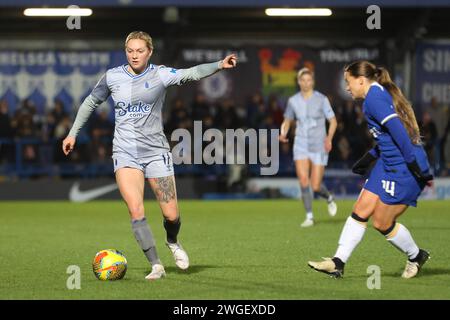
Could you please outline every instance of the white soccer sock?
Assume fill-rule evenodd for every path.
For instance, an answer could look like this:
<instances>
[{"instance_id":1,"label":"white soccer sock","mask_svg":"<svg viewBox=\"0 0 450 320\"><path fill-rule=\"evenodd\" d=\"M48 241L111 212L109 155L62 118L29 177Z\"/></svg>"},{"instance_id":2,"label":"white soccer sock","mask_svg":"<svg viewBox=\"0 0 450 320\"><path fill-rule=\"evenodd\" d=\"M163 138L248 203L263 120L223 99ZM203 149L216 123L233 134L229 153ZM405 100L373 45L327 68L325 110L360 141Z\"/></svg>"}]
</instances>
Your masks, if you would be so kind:
<instances>
[{"instance_id":1,"label":"white soccer sock","mask_svg":"<svg viewBox=\"0 0 450 320\"><path fill-rule=\"evenodd\" d=\"M350 256L353 251L363 238L365 232L367 227L365 222L360 222L356 220L350 216L347 219L343 229L340 236L339 243L336 254L333 256L339 258L342 262L346 263Z\"/></svg>"},{"instance_id":2,"label":"white soccer sock","mask_svg":"<svg viewBox=\"0 0 450 320\"><path fill-rule=\"evenodd\" d=\"M410 260L416 258L419 252L419 249L411 235L408 229L400 223L396 223L396 225L392 231L387 235L386 234L386 239L394 246L401 251L407 255Z\"/></svg>"},{"instance_id":3,"label":"white soccer sock","mask_svg":"<svg viewBox=\"0 0 450 320\"><path fill-rule=\"evenodd\" d=\"M313 220L314 217L312 212L307 212L306 214L306 218L310 220Z\"/></svg>"}]
</instances>

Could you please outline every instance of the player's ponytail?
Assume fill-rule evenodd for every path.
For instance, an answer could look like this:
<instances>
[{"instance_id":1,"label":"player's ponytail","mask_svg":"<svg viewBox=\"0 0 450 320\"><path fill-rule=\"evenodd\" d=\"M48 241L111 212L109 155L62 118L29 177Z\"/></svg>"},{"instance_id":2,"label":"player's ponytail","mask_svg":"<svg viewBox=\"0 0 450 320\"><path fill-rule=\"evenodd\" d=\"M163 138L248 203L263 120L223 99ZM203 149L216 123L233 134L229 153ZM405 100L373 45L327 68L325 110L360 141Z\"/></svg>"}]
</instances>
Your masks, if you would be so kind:
<instances>
[{"instance_id":1,"label":"player's ponytail","mask_svg":"<svg viewBox=\"0 0 450 320\"><path fill-rule=\"evenodd\" d=\"M387 89L391 95L393 99L394 106L396 111L407 130L412 142L416 144L420 144L420 133L419 129L413 109L410 103L404 96L400 89L392 80L389 73L386 69L382 67L378 67L376 70L376 76L377 82Z\"/></svg>"},{"instance_id":2,"label":"player's ponytail","mask_svg":"<svg viewBox=\"0 0 450 320\"><path fill-rule=\"evenodd\" d=\"M406 129L411 140L415 144L421 143L419 127L412 107L409 101L404 96L400 89L392 80L388 71L382 67L377 67L373 64L367 61L357 61L345 67L345 71L354 77L364 76L370 80L376 81L385 88L386 88L392 97L395 110Z\"/></svg>"}]
</instances>

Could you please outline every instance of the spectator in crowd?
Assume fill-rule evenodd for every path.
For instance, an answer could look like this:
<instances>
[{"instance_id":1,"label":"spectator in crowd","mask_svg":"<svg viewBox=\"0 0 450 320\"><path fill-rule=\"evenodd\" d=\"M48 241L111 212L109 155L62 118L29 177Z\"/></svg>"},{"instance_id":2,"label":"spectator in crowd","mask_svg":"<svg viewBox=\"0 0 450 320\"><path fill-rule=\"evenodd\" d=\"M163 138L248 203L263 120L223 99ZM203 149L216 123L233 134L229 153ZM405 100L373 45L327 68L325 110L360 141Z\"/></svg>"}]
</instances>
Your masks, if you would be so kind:
<instances>
[{"instance_id":1,"label":"spectator in crowd","mask_svg":"<svg viewBox=\"0 0 450 320\"><path fill-rule=\"evenodd\" d=\"M231 99L226 99L220 102L219 101L219 106L216 113L215 122L218 128L222 130L229 129L233 129L241 127L240 121L236 111L234 101Z\"/></svg>"},{"instance_id":2,"label":"spectator in crowd","mask_svg":"<svg viewBox=\"0 0 450 320\"><path fill-rule=\"evenodd\" d=\"M442 175L448 176L449 175L450 163L450 143L449 145L448 140L450 133L450 118L448 115L447 117L447 124L444 131L442 143L443 157L443 163L444 169L443 167Z\"/></svg>"},{"instance_id":3,"label":"spectator in crowd","mask_svg":"<svg viewBox=\"0 0 450 320\"><path fill-rule=\"evenodd\" d=\"M443 145L445 129L448 121L448 110L442 105L438 101L436 97L432 97L429 108L428 107L426 111L430 114L432 120L436 126L437 132L437 142L435 148L435 162L436 164L435 169L438 175L444 162L444 150Z\"/></svg>"},{"instance_id":4,"label":"spectator in crowd","mask_svg":"<svg viewBox=\"0 0 450 320\"><path fill-rule=\"evenodd\" d=\"M11 120L9 114L9 110L7 101L3 100L1 101L0 102L0 138L7 139L12 139L14 135L12 126L11 125Z\"/></svg>"},{"instance_id":5,"label":"spectator in crowd","mask_svg":"<svg viewBox=\"0 0 450 320\"><path fill-rule=\"evenodd\" d=\"M436 125L433 121L429 112L425 111L422 116L422 120L419 123L420 131L423 138L422 140L424 144L424 148L426 152L430 162L435 171L438 169L438 163L439 159L436 157L435 148L438 141L438 137Z\"/></svg>"},{"instance_id":6,"label":"spectator in crowd","mask_svg":"<svg viewBox=\"0 0 450 320\"><path fill-rule=\"evenodd\" d=\"M57 125L63 121L63 120L67 115L67 114L64 110L64 106L61 100L57 99L56 98L54 106L51 110L51 111L47 113L46 120L46 133L45 138L51 139L55 138L55 130Z\"/></svg>"},{"instance_id":7,"label":"spectator in crowd","mask_svg":"<svg viewBox=\"0 0 450 320\"><path fill-rule=\"evenodd\" d=\"M25 99L21 106L15 113L11 123L15 131L16 136L19 138L35 138L39 136L39 131L38 124L36 120L36 108L31 100Z\"/></svg>"},{"instance_id":8,"label":"spectator in crowd","mask_svg":"<svg viewBox=\"0 0 450 320\"><path fill-rule=\"evenodd\" d=\"M354 107L353 117L352 121L350 121L344 124L348 129L343 131L346 132L346 136L349 143L351 147L350 154L350 160L354 161L358 160L364 153L370 149L372 144L372 140L367 129L367 125L361 106L358 105Z\"/></svg>"},{"instance_id":9,"label":"spectator in crowd","mask_svg":"<svg viewBox=\"0 0 450 320\"><path fill-rule=\"evenodd\" d=\"M53 155L54 161L58 163L63 162L67 162L67 157L64 156L64 155L59 148L62 142L62 141L67 135L70 130L72 123L71 119L67 114L60 119L58 123L55 123L55 126L53 132L53 139L54 137L53 146Z\"/></svg>"},{"instance_id":10,"label":"spectator in crowd","mask_svg":"<svg viewBox=\"0 0 450 320\"><path fill-rule=\"evenodd\" d=\"M15 113L11 123L15 133L15 137L19 138L22 143L20 147L22 152L21 153L24 160L29 163L33 163L37 161L37 150L38 146L36 139L41 136L39 125L38 117L36 113L36 108L32 101L26 98L19 109Z\"/></svg>"},{"instance_id":11,"label":"spectator in crowd","mask_svg":"<svg viewBox=\"0 0 450 320\"><path fill-rule=\"evenodd\" d=\"M278 128L280 127L284 119L283 111L282 110L279 104L276 96L272 95L269 97L268 108L269 115L272 120L275 127Z\"/></svg>"},{"instance_id":12,"label":"spectator in crowd","mask_svg":"<svg viewBox=\"0 0 450 320\"><path fill-rule=\"evenodd\" d=\"M92 162L99 161L104 161L105 157L112 155L111 143L111 139L113 135L114 131L114 126L109 119L108 110L104 109L96 114L96 116L90 125L90 133L91 137L90 154Z\"/></svg>"},{"instance_id":13,"label":"spectator in crowd","mask_svg":"<svg viewBox=\"0 0 450 320\"><path fill-rule=\"evenodd\" d=\"M201 93L197 93L195 96L193 101L191 105L192 121L204 121L206 117L211 116L212 114L211 108L210 104L207 103L205 96Z\"/></svg>"},{"instance_id":14,"label":"spectator in crowd","mask_svg":"<svg viewBox=\"0 0 450 320\"><path fill-rule=\"evenodd\" d=\"M345 100L343 105L342 112L342 120L346 123L344 124L349 124L354 121L355 111L354 105L355 107L355 102L351 100Z\"/></svg>"},{"instance_id":15,"label":"spectator in crowd","mask_svg":"<svg viewBox=\"0 0 450 320\"><path fill-rule=\"evenodd\" d=\"M54 108L50 111L50 113L57 124L58 123L67 115L67 114L64 109L64 105L62 101L58 99L56 99L54 104Z\"/></svg>"},{"instance_id":16,"label":"spectator in crowd","mask_svg":"<svg viewBox=\"0 0 450 320\"><path fill-rule=\"evenodd\" d=\"M279 154L279 175L283 176L284 175L288 175L295 170L294 164L292 160L292 139L290 139L288 143L281 143L280 145Z\"/></svg>"},{"instance_id":17,"label":"spectator in crowd","mask_svg":"<svg viewBox=\"0 0 450 320\"><path fill-rule=\"evenodd\" d=\"M8 104L6 100L2 100L0 103L0 163L4 162L13 162L14 156L14 147L13 143L14 133L13 129L11 125L11 119L9 115L9 111Z\"/></svg>"},{"instance_id":18,"label":"spectator in crowd","mask_svg":"<svg viewBox=\"0 0 450 320\"><path fill-rule=\"evenodd\" d=\"M262 104L258 106L258 108L257 112L254 116L253 123L254 121L255 128L263 128L267 114L267 108L265 104Z\"/></svg>"},{"instance_id":19,"label":"spectator in crowd","mask_svg":"<svg viewBox=\"0 0 450 320\"><path fill-rule=\"evenodd\" d=\"M169 134L174 130L178 128L182 128L190 130L192 126L192 118L191 118L183 100L180 98L176 98L171 109L170 115L167 124L166 129Z\"/></svg>"},{"instance_id":20,"label":"spectator in crowd","mask_svg":"<svg viewBox=\"0 0 450 320\"><path fill-rule=\"evenodd\" d=\"M348 140L348 136L344 120L341 113L336 114L337 126L333 141L334 144L336 144L336 148L333 148L330 153L330 163L332 166L343 167L341 166L348 167L344 162L349 160L351 152L350 145Z\"/></svg>"},{"instance_id":21,"label":"spectator in crowd","mask_svg":"<svg viewBox=\"0 0 450 320\"><path fill-rule=\"evenodd\" d=\"M29 164L34 164L38 162L38 149L35 145L27 144L25 146L24 144L22 151L22 155L24 163Z\"/></svg>"},{"instance_id":22,"label":"spectator in crowd","mask_svg":"<svg viewBox=\"0 0 450 320\"><path fill-rule=\"evenodd\" d=\"M114 126L109 119L108 110L104 109L97 113L97 114L93 121L90 125L90 133L93 140L101 140L99 141L107 140L109 141L113 135Z\"/></svg>"},{"instance_id":23,"label":"spectator in crowd","mask_svg":"<svg viewBox=\"0 0 450 320\"><path fill-rule=\"evenodd\" d=\"M255 93L248 102L246 110L247 108L246 122L249 128L259 128L261 123L263 122L264 117L266 113L266 110L262 96L258 93Z\"/></svg>"}]
</instances>

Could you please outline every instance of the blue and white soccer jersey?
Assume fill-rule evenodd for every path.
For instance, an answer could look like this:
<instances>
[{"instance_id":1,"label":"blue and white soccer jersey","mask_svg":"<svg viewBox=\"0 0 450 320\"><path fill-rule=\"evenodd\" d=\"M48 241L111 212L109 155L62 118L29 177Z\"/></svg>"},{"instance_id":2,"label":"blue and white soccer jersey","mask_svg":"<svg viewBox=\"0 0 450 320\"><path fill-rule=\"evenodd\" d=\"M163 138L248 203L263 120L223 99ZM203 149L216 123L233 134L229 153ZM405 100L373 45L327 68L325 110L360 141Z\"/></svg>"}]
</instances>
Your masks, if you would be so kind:
<instances>
[{"instance_id":1,"label":"blue and white soccer jersey","mask_svg":"<svg viewBox=\"0 0 450 320\"><path fill-rule=\"evenodd\" d=\"M393 104L392 98L386 89L376 82L370 87L363 104L363 109L368 125L370 131L377 143L380 153L380 157L371 172L369 177L363 188L378 195L383 203L390 204L404 204L414 206L417 204L417 199L424 187L417 181L408 168L402 154L387 129L384 125L390 120L398 116L395 111ZM422 146L418 145L413 145L413 150L415 158L420 168L424 171L429 170L429 165L426 154Z\"/></svg>"},{"instance_id":2,"label":"blue and white soccer jersey","mask_svg":"<svg viewBox=\"0 0 450 320\"><path fill-rule=\"evenodd\" d=\"M284 116L287 119L296 120L296 128L293 152L294 160L310 159L314 164L326 166L328 162L328 154L325 150L324 142L326 135L326 119L329 120L335 116L328 99L326 96L315 90L309 99L304 99L300 92L294 95L289 98Z\"/></svg>"},{"instance_id":3,"label":"blue and white soccer jersey","mask_svg":"<svg viewBox=\"0 0 450 320\"><path fill-rule=\"evenodd\" d=\"M127 64L115 68L109 69L94 88L91 94L98 104L102 103L111 95L114 102L115 114L115 129L113 143L113 159L115 171L123 167L130 167L142 170L147 178L154 177L161 177L173 175L172 157L167 139L163 131L162 108L164 104L167 88L172 85L180 85L187 80L184 76L185 69L178 69L150 64L141 74L133 75L127 69Z\"/></svg>"}]
</instances>

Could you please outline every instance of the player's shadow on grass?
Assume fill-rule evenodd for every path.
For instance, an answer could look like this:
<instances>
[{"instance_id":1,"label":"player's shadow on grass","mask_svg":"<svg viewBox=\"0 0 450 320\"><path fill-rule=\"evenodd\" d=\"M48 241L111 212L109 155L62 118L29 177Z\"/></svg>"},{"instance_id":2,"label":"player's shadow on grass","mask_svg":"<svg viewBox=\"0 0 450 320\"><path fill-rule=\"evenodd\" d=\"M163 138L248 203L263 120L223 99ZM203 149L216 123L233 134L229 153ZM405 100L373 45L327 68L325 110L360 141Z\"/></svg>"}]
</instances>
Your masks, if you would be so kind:
<instances>
[{"instance_id":1,"label":"player's shadow on grass","mask_svg":"<svg viewBox=\"0 0 450 320\"><path fill-rule=\"evenodd\" d=\"M438 275L450 275L450 269L438 268L426 268L426 266L420 271L419 276Z\"/></svg>"},{"instance_id":2,"label":"player's shadow on grass","mask_svg":"<svg viewBox=\"0 0 450 320\"><path fill-rule=\"evenodd\" d=\"M175 266L164 266L166 273L191 274L196 274L208 269L219 268L219 266L211 265L192 265L186 270L182 270L180 269ZM143 272L147 275L147 274L151 272L151 270L147 268L145 268Z\"/></svg>"},{"instance_id":3,"label":"player's shadow on grass","mask_svg":"<svg viewBox=\"0 0 450 320\"><path fill-rule=\"evenodd\" d=\"M345 222L347 218L347 216L344 220L344 218L338 218L323 220L319 220L317 221L317 225L324 224L336 224L343 225Z\"/></svg>"},{"instance_id":4,"label":"player's shadow on grass","mask_svg":"<svg viewBox=\"0 0 450 320\"><path fill-rule=\"evenodd\" d=\"M423 277L437 275L450 275L450 269L438 268L428 268L425 266L419 273L417 277ZM401 276L402 271L400 270L401 271L390 273L386 273L385 275L389 277L394 277L396 278Z\"/></svg>"},{"instance_id":5,"label":"player's shadow on grass","mask_svg":"<svg viewBox=\"0 0 450 320\"><path fill-rule=\"evenodd\" d=\"M175 266L169 266L165 267L166 272L184 274L194 274L199 273L203 271L208 269L219 268L219 266L211 265L192 265L186 270L182 270L178 268Z\"/></svg>"},{"instance_id":6,"label":"player's shadow on grass","mask_svg":"<svg viewBox=\"0 0 450 320\"><path fill-rule=\"evenodd\" d=\"M416 229L433 230L450 230L450 227L442 226L414 226L410 228L414 230Z\"/></svg>"}]
</instances>

